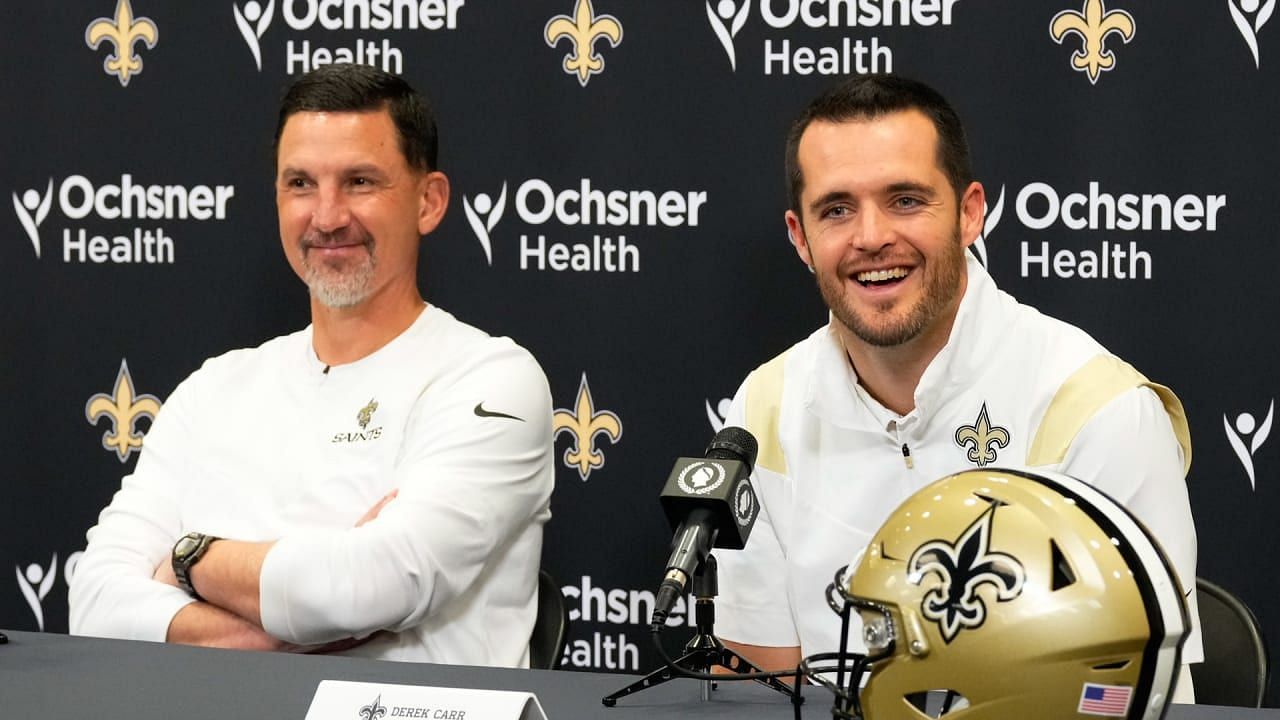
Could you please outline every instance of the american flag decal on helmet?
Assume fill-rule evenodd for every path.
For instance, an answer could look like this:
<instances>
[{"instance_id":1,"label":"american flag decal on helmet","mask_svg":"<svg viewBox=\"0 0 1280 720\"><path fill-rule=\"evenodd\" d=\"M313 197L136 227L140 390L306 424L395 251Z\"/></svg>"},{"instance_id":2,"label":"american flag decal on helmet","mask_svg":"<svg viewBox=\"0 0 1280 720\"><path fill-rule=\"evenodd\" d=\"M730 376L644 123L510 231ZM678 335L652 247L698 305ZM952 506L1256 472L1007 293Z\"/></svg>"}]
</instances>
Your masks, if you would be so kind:
<instances>
[{"instance_id":1,"label":"american flag decal on helmet","mask_svg":"<svg viewBox=\"0 0 1280 720\"><path fill-rule=\"evenodd\" d=\"M1078 713L1109 717L1124 717L1128 710L1133 691L1131 687L1084 683L1078 707Z\"/></svg>"}]
</instances>

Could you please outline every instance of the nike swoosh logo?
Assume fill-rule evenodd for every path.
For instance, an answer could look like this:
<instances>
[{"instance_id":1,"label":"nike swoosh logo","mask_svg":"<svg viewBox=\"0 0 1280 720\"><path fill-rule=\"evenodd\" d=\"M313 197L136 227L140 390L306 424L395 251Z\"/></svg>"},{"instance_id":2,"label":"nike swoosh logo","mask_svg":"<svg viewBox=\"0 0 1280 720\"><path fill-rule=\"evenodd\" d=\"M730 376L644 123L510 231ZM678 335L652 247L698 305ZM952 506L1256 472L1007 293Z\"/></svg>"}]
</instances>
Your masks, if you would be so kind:
<instances>
[{"instance_id":1,"label":"nike swoosh logo","mask_svg":"<svg viewBox=\"0 0 1280 720\"><path fill-rule=\"evenodd\" d=\"M513 415L488 410L483 407L483 402L476 404L474 411L475 415L479 417L489 417L510 419L524 422L524 419Z\"/></svg>"}]
</instances>

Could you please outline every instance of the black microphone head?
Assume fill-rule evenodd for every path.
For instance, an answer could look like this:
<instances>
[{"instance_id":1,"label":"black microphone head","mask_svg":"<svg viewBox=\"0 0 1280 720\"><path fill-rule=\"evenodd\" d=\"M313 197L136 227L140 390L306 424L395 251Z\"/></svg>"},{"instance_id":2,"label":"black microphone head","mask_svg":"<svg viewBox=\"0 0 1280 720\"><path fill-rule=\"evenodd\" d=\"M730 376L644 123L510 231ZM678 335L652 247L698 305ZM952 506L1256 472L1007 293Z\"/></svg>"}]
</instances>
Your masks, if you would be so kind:
<instances>
[{"instance_id":1,"label":"black microphone head","mask_svg":"<svg viewBox=\"0 0 1280 720\"><path fill-rule=\"evenodd\" d=\"M758 451L758 443L750 432L742 428L731 426L726 426L714 436L708 446L704 456L708 458L733 459L743 462L747 467L748 473L753 470Z\"/></svg>"}]
</instances>

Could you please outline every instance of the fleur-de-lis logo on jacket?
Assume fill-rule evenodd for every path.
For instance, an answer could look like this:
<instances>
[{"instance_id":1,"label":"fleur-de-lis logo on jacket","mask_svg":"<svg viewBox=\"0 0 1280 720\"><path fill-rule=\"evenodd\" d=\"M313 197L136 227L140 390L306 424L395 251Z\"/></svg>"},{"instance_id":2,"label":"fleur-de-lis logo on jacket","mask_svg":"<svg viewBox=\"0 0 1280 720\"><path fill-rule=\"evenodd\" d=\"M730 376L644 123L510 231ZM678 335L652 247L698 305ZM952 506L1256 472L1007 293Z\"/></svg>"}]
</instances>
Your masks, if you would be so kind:
<instances>
[{"instance_id":1,"label":"fleur-de-lis logo on jacket","mask_svg":"<svg viewBox=\"0 0 1280 720\"><path fill-rule=\"evenodd\" d=\"M368 404L359 410L357 415L357 419L359 426L362 430L366 428L370 422L373 415L378 410L378 404L375 399L371 399Z\"/></svg>"},{"instance_id":2,"label":"fleur-de-lis logo on jacket","mask_svg":"<svg viewBox=\"0 0 1280 720\"><path fill-rule=\"evenodd\" d=\"M143 66L142 58L133 51L137 41L143 41L148 49L154 48L158 40L158 29L153 21L146 17L134 18L129 0L118 0L114 18L98 18L87 26L85 38L88 46L96 51L103 40L110 41L115 49L113 54L108 55L104 63L105 72L118 78L122 86L127 86L133 75L141 73Z\"/></svg>"},{"instance_id":3,"label":"fleur-de-lis logo on jacket","mask_svg":"<svg viewBox=\"0 0 1280 720\"><path fill-rule=\"evenodd\" d=\"M611 15L595 16L591 0L576 0L574 17L558 15L549 20L544 31L544 38L549 46L554 47L564 38L568 38L573 44L572 52L564 57L563 68L567 74L576 74L581 85L586 87L591 75L603 72L605 59L594 50L595 40L602 38L608 39L612 47L617 47L622 40L623 30L619 21Z\"/></svg>"},{"instance_id":4,"label":"fleur-de-lis logo on jacket","mask_svg":"<svg viewBox=\"0 0 1280 720\"><path fill-rule=\"evenodd\" d=\"M136 422L144 416L153 420L161 408L160 400L151 394L136 395L133 383L126 360L122 360L112 394L97 393L86 402L85 415L90 424L95 425L104 416L111 420L111 428L103 433L102 446L116 453L120 462L124 463L133 452L140 451L143 443L143 434L136 431Z\"/></svg>"},{"instance_id":5,"label":"fleur-de-lis logo on jacket","mask_svg":"<svg viewBox=\"0 0 1280 720\"><path fill-rule=\"evenodd\" d=\"M554 437L563 432L569 433L574 443L564 454L564 462L567 467L576 467L582 480L586 481L591 471L602 467L605 461L604 454L594 448L595 437L603 432L613 443L617 443L622 433L622 425L617 415L606 410L596 412L585 372L581 380L574 410L556 409L553 416Z\"/></svg>"},{"instance_id":6,"label":"fleur-de-lis logo on jacket","mask_svg":"<svg viewBox=\"0 0 1280 720\"><path fill-rule=\"evenodd\" d=\"M957 429L954 438L956 443L962 448L968 447L967 457L969 461L974 463L980 468L995 462L998 456L998 450L1007 446L1010 441L1010 434L1004 427L991 427L986 406L983 402L977 419L973 425L965 425Z\"/></svg>"},{"instance_id":7,"label":"fleur-de-lis logo on jacket","mask_svg":"<svg viewBox=\"0 0 1280 720\"><path fill-rule=\"evenodd\" d=\"M1051 22L1050 32L1055 41L1061 45L1068 34L1076 34L1082 39L1082 50L1073 53L1071 61L1074 69L1087 73L1091 83L1096 83L1101 72L1113 69L1116 62L1115 54L1106 48L1105 44L1108 36L1113 33L1119 34L1122 40L1127 43L1135 36L1135 25L1132 15L1122 10L1107 11L1102 0L1086 0L1082 12L1067 10L1058 13Z\"/></svg>"},{"instance_id":8,"label":"fleur-de-lis logo on jacket","mask_svg":"<svg viewBox=\"0 0 1280 720\"><path fill-rule=\"evenodd\" d=\"M997 602L1007 602L1019 596L1025 580L1025 570L1020 561L1011 555L990 550L992 524L997 504L993 504L968 527L954 543L938 540L927 542L913 553L908 564L908 580L919 586L929 575L936 575L941 583L927 591L922 600L921 609L924 616L938 625L945 643L950 643L962 629L976 629L983 625L987 616L987 605L977 591L986 584L995 588Z\"/></svg>"}]
</instances>

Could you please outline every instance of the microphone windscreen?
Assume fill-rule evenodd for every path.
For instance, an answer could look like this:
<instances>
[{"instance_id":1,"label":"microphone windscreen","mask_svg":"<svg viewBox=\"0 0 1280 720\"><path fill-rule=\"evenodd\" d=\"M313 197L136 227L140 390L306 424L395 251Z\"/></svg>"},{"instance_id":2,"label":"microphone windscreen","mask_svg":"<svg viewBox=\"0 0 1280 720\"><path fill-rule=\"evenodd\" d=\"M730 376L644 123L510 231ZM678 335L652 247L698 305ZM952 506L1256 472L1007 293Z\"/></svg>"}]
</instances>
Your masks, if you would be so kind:
<instances>
[{"instance_id":1,"label":"microphone windscreen","mask_svg":"<svg viewBox=\"0 0 1280 720\"><path fill-rule=\"evenodd\" d=\"M752 433L742 428L730 426L724 428L715 435L709 444L704 456L710 458L733 459L740 460L746 465L749 473L753 469L758 451L758 444Z\"/></svg>"}]
</instances>

